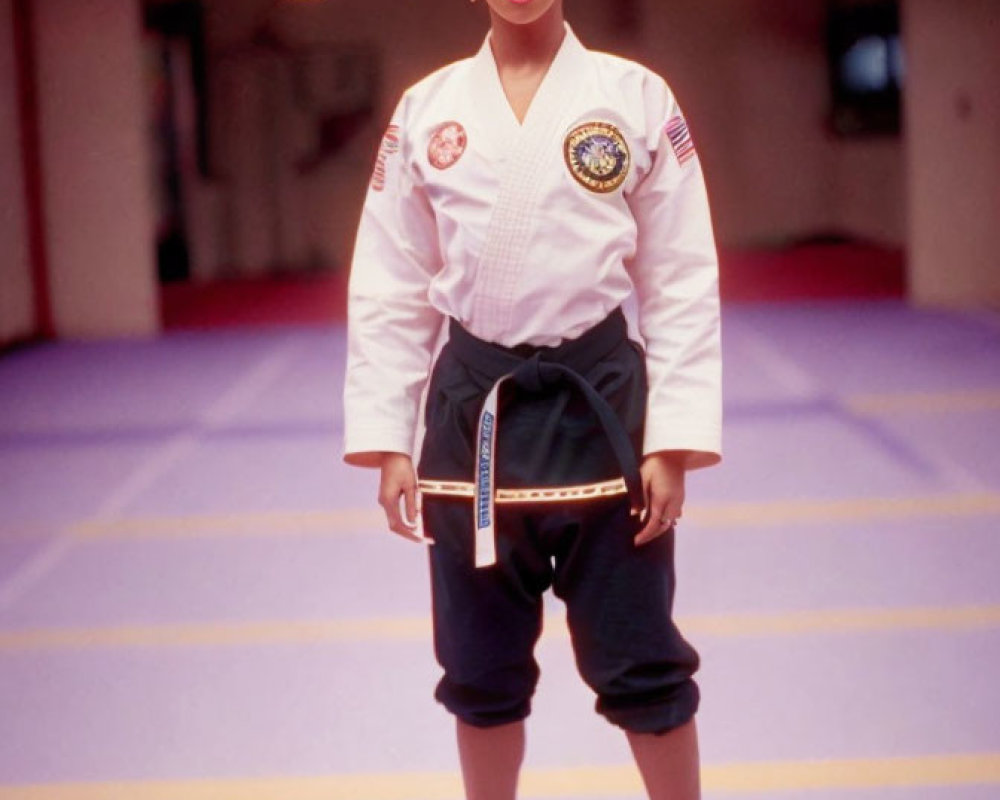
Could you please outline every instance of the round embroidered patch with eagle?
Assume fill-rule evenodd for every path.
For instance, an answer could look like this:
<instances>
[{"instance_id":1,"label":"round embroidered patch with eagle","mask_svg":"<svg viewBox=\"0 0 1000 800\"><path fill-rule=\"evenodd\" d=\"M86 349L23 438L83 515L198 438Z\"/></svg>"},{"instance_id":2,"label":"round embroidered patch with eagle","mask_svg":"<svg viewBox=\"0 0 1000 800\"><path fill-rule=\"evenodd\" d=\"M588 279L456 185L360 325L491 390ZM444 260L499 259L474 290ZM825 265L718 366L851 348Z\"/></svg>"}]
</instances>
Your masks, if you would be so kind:
<instances>
[{"instance_id":1,"label":"round embroidered patch with eagle","mask_svg":"<svg viewBox=\"0 0 1000 800\"><path fill-rule=\"evenodd\" d=\"M609 193L620 187L627 178L631 164L631 156L627 142L618 128L607 122L588 122L574 128L566 138L564 146L565 160L574 178L587 189L599 193Z\"/></svg>"}]
</instances>

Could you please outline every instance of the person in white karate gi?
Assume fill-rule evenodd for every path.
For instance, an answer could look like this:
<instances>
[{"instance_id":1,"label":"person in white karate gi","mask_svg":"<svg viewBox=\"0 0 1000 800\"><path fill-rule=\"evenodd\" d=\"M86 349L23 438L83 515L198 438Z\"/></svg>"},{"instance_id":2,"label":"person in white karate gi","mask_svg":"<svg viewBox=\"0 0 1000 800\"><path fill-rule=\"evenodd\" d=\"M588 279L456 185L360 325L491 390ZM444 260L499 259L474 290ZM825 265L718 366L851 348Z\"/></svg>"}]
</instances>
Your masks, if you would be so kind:
<instances>
[{"instance_id":1,"label":"person in white karate gi","mask_svg":"<svg viewBox=\"0 0 1000 800\"><path fill-rule=\"evenodd\" d=\"M542 593L550 587L564 601L579 671L597 695L597 710L625 731L651 799L689 800L699 796L695 673L699 657L672 623L674 525L682 513L686 471L715 464L721 459L721 379L717 256L700 163L678 104L664 80L635 62L586 50L563 19L562 0L487 0L492 28L480 51L421 80L405 93L382 140L357 237L350 281L348 367L345 394L345 460L381 470L379 499L392 532L429 545L436 655L444 671L435 696L455 716L463 776L469 800L514 799L525 746L524 723L539 674L532 652L541 630ZM425 398L423 443L414 469L421 398ZM635 320L621 312L632 295Z\"/></svg>"}]
</instances>

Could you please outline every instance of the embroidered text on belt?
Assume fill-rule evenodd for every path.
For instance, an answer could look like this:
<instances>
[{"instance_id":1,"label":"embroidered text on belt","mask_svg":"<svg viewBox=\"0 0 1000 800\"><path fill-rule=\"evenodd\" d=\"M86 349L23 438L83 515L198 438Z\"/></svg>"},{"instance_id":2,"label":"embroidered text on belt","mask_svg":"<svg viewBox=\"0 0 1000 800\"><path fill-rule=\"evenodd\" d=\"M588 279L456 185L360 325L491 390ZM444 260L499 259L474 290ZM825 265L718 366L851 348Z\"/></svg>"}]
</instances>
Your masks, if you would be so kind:
<instances>
[{"instance_id":1,"label":"embroidered text on belt","mask_svg":"<svg viewBox=\"0 0 1000 800\"><path fill-rule=\"evenodd\" d=\"M475 562L477 567L490 566L496 562L495 515L496 494L495 479L496 442L499 424L499 394L504 385L511 382L527 393L536 393L562 386L572 387L585 399L601 425L620 467L633 512L638 513L645 503L637 460L630 438L613 410L606 401L583 376L569 365L543 359L541 350L526 358L479 340L452 321L450 343L459 358L500 376L493 384L484 401L479 418L476 437L476 468L473 510L475 538ZM591 332L615 335L619 327L624 333L624 321L617 312Z\"/></svg>"}]
</instances>

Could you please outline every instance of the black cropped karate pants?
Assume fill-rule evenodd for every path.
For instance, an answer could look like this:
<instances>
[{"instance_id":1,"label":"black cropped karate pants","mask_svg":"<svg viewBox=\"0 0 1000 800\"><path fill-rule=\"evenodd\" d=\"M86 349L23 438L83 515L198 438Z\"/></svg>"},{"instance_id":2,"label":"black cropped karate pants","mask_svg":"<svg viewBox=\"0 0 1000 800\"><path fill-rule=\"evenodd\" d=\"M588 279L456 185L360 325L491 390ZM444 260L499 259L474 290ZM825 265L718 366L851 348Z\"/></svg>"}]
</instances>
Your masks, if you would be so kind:
<instances>
[{"instance_id":1,"label":"black cropped karate pants","mask_svg":"<svg viewBox=\"0 0 1000 800\"><path fill-rule=\"evenodd\" d=\"M497 564L483 568L475 567L472 501L467 498L423 495L424 527L436 543L429 549L436 656L444 671L435 696L448 710L469 724L486 728L526 718L540 672L532 652L542 629L542 595L550 587L565 604L578 671L597 695L596 709L613 723L631 732L663 732L686 723L696 712L700 695L692 676L699 666L698 654L681 636L671 617L675 584L673 531L640 548L632 540L642 527L626 495L548 504L496 505ZM581 376L611 410L636 455L641 445L646 393L644 354L627 336L624 318L617 312L583 336L554 348L504 348L478 340L455 324L433 371L426 410L427 429L418 469L421 480L474 481L477 461L476 427L484 396L511 364L541 364L541 381L530 377L505 385L498 416L496 485L500 488L579 485L621 477L623 467L595 413L593 396L588 399L573 382ZM556 364L573 372L573 380L554 379L544 364Z\"/></svg>"}]
</instances>

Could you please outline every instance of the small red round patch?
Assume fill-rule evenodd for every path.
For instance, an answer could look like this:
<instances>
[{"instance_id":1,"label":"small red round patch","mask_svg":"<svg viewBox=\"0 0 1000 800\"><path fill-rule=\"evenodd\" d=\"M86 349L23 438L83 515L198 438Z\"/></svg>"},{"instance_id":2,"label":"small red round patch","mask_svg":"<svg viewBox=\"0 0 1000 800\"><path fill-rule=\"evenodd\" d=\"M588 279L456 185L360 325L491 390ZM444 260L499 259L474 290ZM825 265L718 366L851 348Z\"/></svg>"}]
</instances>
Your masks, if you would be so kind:
<instances>
[{"instance_id":1,"label":"small red round patch","mask_svg":"<svg viewBox=\"0 0 1000 800\"><path fill-rule=\"evenodd\" d=\"M431 165L440 170L445 170L455 165L463 155L467 147L468 139L466 131L460 123L453 121L449 121L437 127L431 137L428 149L428 158Z\"/></svg>"}]
</instances>

